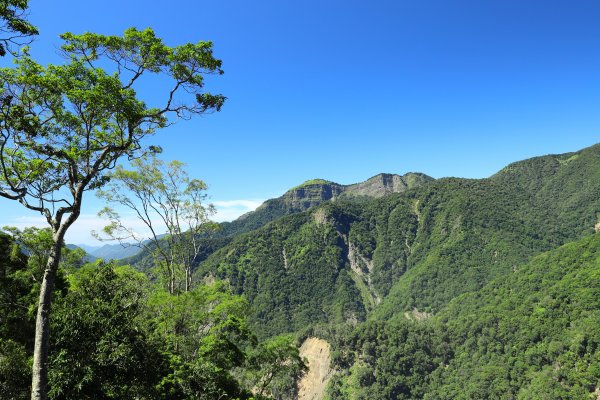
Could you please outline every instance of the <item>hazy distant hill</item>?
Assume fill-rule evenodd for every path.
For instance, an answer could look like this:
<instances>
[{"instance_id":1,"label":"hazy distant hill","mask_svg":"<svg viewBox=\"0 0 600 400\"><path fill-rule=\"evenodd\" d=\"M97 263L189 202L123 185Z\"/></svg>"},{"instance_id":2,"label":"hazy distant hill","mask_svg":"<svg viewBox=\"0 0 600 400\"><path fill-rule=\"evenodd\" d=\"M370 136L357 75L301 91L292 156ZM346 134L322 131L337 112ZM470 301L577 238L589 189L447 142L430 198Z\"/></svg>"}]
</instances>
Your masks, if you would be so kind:
<instances>
[{"instance_id":1,"label":"hazy distant hill","mask_svg":"<svg viewBox=\"0 0 600 400\"><path fill-rule=\"evenodd\" d=\"M75 245L85 250L89 254L94 257L104 259L102 260L108 261L112 259L118 260L133 256L139 252L140 252L140 248L135 246L129 246L125 247L120 244L106 244L102 246L79 245Z\"/></svg>"}]
</instances>

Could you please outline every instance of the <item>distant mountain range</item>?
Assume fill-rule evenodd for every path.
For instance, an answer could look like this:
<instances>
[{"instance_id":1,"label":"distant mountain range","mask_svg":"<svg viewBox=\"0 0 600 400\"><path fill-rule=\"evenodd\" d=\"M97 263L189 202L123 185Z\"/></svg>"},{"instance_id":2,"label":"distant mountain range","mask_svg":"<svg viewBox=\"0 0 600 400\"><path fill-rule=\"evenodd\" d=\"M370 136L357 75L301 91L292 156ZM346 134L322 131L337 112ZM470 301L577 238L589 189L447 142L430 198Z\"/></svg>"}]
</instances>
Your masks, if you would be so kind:
<instances>
[{"instance_id":1,"label":"distant mountain range","mask_svg":"<svg viewBox=\"0 0 600 400\"><path fill-rule=\"evenodd\" d=\"M414 173L410 172L403 175L381 173L361 182L355 184L345 185L322 179L313 179L305 182L289 190L279 197L267 200L254 211L248 212L232 222L224 222L219 224L219 230L211 234L210 238L204 239L203 250L198 259L198 263L202 261L216 250L228 244L234 236L255 230L281 217L305 211L311 208L327 202L338 201L364 202L369 200L379 198L392 193L400 193L434 180L433 178L421 173ZM144 250L136 254L124 257L121 262L134 264L143 269L152 264Z\"/></svg>"},{"instance_id":2,"label":"distant mountain range","mask_svg":"<svg viewBox=\"0 0 600 400\"><path fill-rule=\"evenodd\" d=\"M124 246L120 244L106 244L102 246L93 246L82 244L78 244L74 245L84 250L89 255L95 258L99 258L108 261L112 259L118 260L133 256L139 252L140 252L140 248L135 246Z\"/></svg>"}]
</instances>

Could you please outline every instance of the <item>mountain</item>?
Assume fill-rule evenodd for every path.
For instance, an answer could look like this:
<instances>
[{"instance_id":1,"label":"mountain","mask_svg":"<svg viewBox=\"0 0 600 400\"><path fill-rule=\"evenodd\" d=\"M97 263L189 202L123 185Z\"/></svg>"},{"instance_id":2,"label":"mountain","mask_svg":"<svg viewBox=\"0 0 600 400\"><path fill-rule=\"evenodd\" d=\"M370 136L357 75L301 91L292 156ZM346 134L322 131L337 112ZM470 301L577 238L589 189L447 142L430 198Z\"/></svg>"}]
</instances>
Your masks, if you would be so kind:
<instances>
[{"instance_id":1,"label":"mountain","mask_svg":"<svg viewBox=\"0 0 600 400\"><path fill-rule=\"evenodd\" d=\"M84 262L88 263L96 261L97 258L89 253L86 249L81 246L71 244L67 244L66 247L67 248L71 250L75 250L80 249L84 251L85 255L83 259Z\"/></svg>"},{"instance_id":2,"label":"mountain","mask_svg":"<svg viewBox=\"0 0 600 400\"><path fill-rule=\"evenodd\" d=\"M333 339L337 354L334 363L339 373L329 385L329 398L407 399L411 398L442 399L598 399L600 371L600 235L594 234L537 256L524 264L516 266L510 273L491 281L479 290L458 296L433 316L415 313L398 314L390 319L374 318L349 330L337 333Z\"/></svg>"},{"instance_id":3,"label":"mountain","mask_svg":"<svg viewBox=\"0 0 600 400\"><path fill-rule=\"evenodd\" d=\"M399 193L422 185L435 179L421 173L407 173L403 175L381 173L363 182L348 185L344 185L321 179L315 179L307 181L289 190L280 197L266 201L254 211L246 214L234 221L222 223L219 236L224 237L251 231L260 227L267 223L283 216L303 211L328 201L335 201L341 199L360 199L379 198L392 193Z\"/></svg>"},{"instance_id":4,"label":"mountain","mask_svg":"<svg viewBox=\"0 0 600 400\"><path fill-rule=\"evenodd\" d=\"M77 244L73 245L67 245L70 246L74 246L82 249L89 254L90 254L94 251L100 248L100 246L95 246L83 244Z\"/></svg>"},{"instance_id":5,"label":"mountain","mask_svg":"<svg viewBox=\"0 0 600 400\"><path fill-rule=\"evenodd\" d=\"M120 244L106 244L101 247L93 251L92 255L105 260L112 260L110 259L118 260L133 256L140 252L140 248L136 246L124 246Z\"/></svg>"},{"instance_id":6,"label":"mountain","mask_svg":"<svg viewBox=\"0 0 600 400\"><path fill-rule=\"evenodd\" d=\"M211 234L210 238L204 238L202 246L203 250L198 258L198 262L202 261L215 251L231 242L232 238L238 235L255 230L281 217L301 212L326 202L340 200L363 201L374 198L379 198L389 194L402 192L419 186L434 180L433 178L421 173L409 173L402 175L381 173L361 183L343 185L321 179L315 179L307 181L289 190L280 197L266 201L254 211L245 214L234 221L219 224L219 230ZM135 265L142 269L148 268L151 264L146 251L124 257L120 257L123 263ZM100 258L102 254L92 253Z\"/></svg>"},{"instance_id":7,"label":"mountain","mask_svg":"<svg viewBox=\"0 0 600 400\"><path fill-rule=\"evenodd\" d=\"M80 245L73 245L83 249L92 256L96 258L100 258L106 261L113 260L119 260L134 256L135 255L140 252L140 248L135 246L124 246L120 244L106 244L102 246Z\"/></svg>"},{"instance_id":8,"label":"mountain","mask_svg":"<svg viewBox=\"0 0 600 400\"><path fill-rule=\"evenodd\" d=\"M600 144L572 153L542 156L511 164L487 179L444 178L381 197L355 199L332 182L314 181L293 189L270 203L277 207L300 210L274 220L253 231L232 236L230 242L210 255L197 269L197 280L225 279L236 293L245 295L251 305L251 324L261 338L294 331L301 338L316 336L331 343L333 369L337 371L327 386L328 399L437 399L504 398L508 399L597 398L600 391L600 235Z\"/></svg>"},{"instance_id":9,"label":"mountain","mask_svg":"<svg viewBox=\"0 0 600 400\"><path fill-rule=\"evenodd\" d=\"M600 217L600 145L574 153L544 156L512 164L488 179L447 178L433 181L403 192L359 202L330 195L321 188L338 188L327 182L310 182L293 189L269 204L299 204L307 207L312 199L331 199L306 211L280 218L248 234L236 235L231 242L210 255L198 268L198 279L208 277L228 280L236 292L245 295L252 304L252 320L257 331L266 337L283 332L295 332L320 323L356 323L371 318L386 319L405 312L436 313L461 294L478 290L491 280L509 274L515 267L528 261L531 257L592 233ZM308 199L297 203L297 193Z\"/></svg>"}]
</instances>

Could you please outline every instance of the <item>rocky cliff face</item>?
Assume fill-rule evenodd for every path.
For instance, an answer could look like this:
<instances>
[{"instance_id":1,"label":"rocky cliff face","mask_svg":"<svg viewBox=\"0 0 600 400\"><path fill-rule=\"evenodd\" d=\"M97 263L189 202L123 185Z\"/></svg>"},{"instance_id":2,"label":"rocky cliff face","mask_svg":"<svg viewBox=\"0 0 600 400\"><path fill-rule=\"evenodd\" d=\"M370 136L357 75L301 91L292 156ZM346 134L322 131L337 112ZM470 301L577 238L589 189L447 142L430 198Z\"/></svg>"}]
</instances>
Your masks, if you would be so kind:
<instances>
[{"instance_id":1,"label":"rocky cliff face","mask_svg":"<svg viewBox=\"0 0 600 400\"><path fill-rule=\"evenodd\" d=\"M310 180L290 190L278 199L269 200L272 202L284 203L289 210L298 211L302 211L330 200L335 200L339 198L371 197L378 198L393 193L401 192L416 187L434 179L422 173L408 173L404 175L381 173L363 182L349 185L343 185L333 182L322 180Z\"/></svg>"},{"instance_id":2,"label":"rocky cliff face","mask_svg":"<svg viewBox=\"0 0 600 400\"><path fill-rule=\"evenodd\" d=\"M303 211L328 201L334 201L338 199L380 198L388 194L401 192L422 185L435 179L421 173L409 173L401 175L381 173L363 182L348 185L344 185L321 179L313 179L291 189L278 198L268 200L255 210L244 215L232 222L221 223L221 230L215 235L223 238L257 229L274 220L283 216Z\"/></svg>"},{"instance_id":3,"label":"rocky cliff face","mask_svg":"<svg viewBox=\"0 0 600 400\"><path fill-rule=\"evenodd\" d=\"M321 181L317 181L317 183L306 183L290 190L278 199L288 204L291 209L300 210L305 210L326 201L338 198L344 191L346 187L333 182Z\"/></svg>"},{"instance_id":4,"label":"rocky cliff face","mask_svg":"<svg viewBox=\"0 0 600 400\"><path fill-rule=\"evenodd\" d=\"M379 198L391 193L398 193L421 185L434 179L422 173L408 173L404 175L381 173L363 182L345 186L344 189L344 194L350 196L363 196Z\"/></svg>"}]
</instances>

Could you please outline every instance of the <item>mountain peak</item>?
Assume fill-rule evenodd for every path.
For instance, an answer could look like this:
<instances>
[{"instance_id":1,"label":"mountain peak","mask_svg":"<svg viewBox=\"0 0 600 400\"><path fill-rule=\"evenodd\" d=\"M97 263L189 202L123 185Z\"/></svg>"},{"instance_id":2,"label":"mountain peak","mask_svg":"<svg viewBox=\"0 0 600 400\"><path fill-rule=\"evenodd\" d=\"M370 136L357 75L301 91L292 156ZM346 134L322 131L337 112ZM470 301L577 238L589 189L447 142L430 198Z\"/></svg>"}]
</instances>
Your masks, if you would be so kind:
<instances>
[{"instance_id":1,"label":"mountain peak","mask_svg":"<svg viewBox=\"0 0 600 400\"><path fill-rule=\"evenodd\" d=\"M402 175L387 173L380 173L362 182L348 185L344 185L327 180L321 179L311 179L289 190L279 198L270 201L280 201L286 204L286 208L295 212L305 210L326 201L344 198L372 197L377 198L382 197L388 194L402 192L411 188L416 187L434 179L424 174L411 172Z\"/></svg>"},{"instance_id":2,"label":"mountain peak","mask_svg":"<svg viewBox=\"0 0 600 400\"><path fill-rule=\"evenodd\" d=\"M382 197L388 194L393 193L402 192L434 179L422 173L414 173L410 172L402 175L387 173L380 173L362 182L346 186L345 193L350 196Z\"/></svg>"},{"instance_id":3,"label":"mountain peak","mask_svg":"<svg viewBox=\"0 0 600 400\"><path fill-rule=\"evenodd\" d=\"M435 180L425 174L408 172L404 175L400 175L388 173L380 173L363 182L348 185L344 185L323 179L312 179L292 188L278 198L270 199L266 201L254 211L247 213L230 223L223 223L220 236L225 237L235 233L246 232L261 227L267 223L285 215L303 211L327 201L333 201L344 198L351 199L374 197L382 197L388 194L402 192L428 182Z\"/></svg>"},{"instance_id":4,"label":"mountain peak","mask_svg":"<svg viewBox=\"0 0 600 400\"><path fill-rule=\"evenodd\" d=\"M292 190L309 186L335 184L335 182L330 181L323 179L310 179L293 188Z\"/></svg>"}]
</instances>

